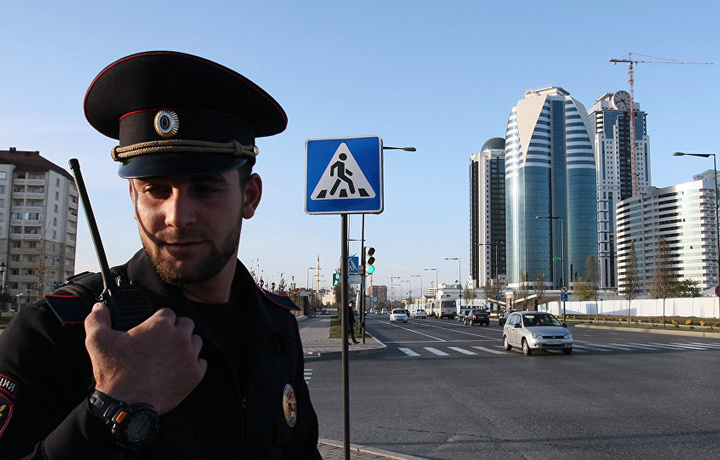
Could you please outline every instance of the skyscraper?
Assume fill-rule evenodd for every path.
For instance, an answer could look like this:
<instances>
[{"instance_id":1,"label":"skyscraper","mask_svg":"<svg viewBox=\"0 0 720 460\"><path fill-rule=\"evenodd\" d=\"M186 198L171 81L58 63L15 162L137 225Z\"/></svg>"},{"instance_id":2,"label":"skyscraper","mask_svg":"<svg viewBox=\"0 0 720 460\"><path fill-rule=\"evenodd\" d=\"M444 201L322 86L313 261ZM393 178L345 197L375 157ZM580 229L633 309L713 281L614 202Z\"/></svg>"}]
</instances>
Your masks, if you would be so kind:
<instances>
[{"instance_id":1,"label":"skyscraper","mask_svg":"<svg viewBox=\"0 0 720 460\"><path fill-rule=\"evenodd\" d=\"M506 226L505 211L505 167L504 154L505 138L492 138L485 142L480 152L472 154L470 160L470 213L471 227L470 243L471 265L471 279L476 287L483 287L489 279L504 285L505 279L505 230Z\"/></svg>"},{"instance_id":2,"label":"skyscraper","mask_svg":"<svg viewBox=\"0 0 720 460\"><path fill-rule=\"evenodd\" d=\"M507 272L509 287L518 287L523 274L530 285L540 275L548 287L559 288L584 275L586 258L597 253L596 177L591 125L585 107L565 90L558 87L547 87L542 89L527 91L524 98L512 109L507 126L505 149Z\"/></svg>"},{"instance_id":3,"label":"skyscraper","mask_svg":"<svg viewBox=\"0 0 720 460\"><path fill-rule=\"evenodd\" d=\"M650 173L649 142L646 125L646 113L639 111L639 104L635 103L634 111L635 115L636 172L633 171L631 153L632 152L629 105L630 95L624 91L613 93L607 93L597 100L589 112L589 117L594 130L594 146L596 154L598 237L598 255L600 274L600 287L605 289L618 287L618 279L616 271L617 259L615 207L619 201L630 198L633 194L632 187L634 174L637 181L637 188L640 193L651 184Z\"/></svg>"}]
</instances>

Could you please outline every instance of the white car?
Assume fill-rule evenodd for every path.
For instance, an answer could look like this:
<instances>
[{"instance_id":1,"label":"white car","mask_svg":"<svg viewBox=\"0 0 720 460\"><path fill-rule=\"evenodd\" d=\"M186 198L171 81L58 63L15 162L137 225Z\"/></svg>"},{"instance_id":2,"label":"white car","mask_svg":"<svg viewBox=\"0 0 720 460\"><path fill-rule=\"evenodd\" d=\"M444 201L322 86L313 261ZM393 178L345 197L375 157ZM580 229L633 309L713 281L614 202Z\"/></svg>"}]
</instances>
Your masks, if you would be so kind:
<instances>
[{"instance_id":1,"label":"white car","mask_svg":"<svg viewBox=\"0 0 720 460\"><path fill-rule=\"evenodd\" d=\"M417 310L415 313L415 318L418 319L427 319L427 315L425 311L426 310Z\"/></svg>"},{"instance_id":2,"label":"white car","mask_svg":"<svg viewBox=\"0 0 720 460\"><path fill-rule=\"evenodd\" d=\"M408 321L408 316L405 309L394 309L390 315L390 322L395 323L393 322L400 321L407 323Z\"/></svg>"},{"instance_id":3,"label":"white car","mask_svg":"<svg viewBox=\"0 0 720 460\"><path fill-rule=\"evenodd\" d=\"M386 308L382 308L381 312L380 314L382 315L386 315L388 312Z\"/></svg>"},{"instance_id":4,"label":"white car","mask_svg":"<svg viewBox=\"0 0 720 460\"><path fill-rule=\"evenodd\" d=\"M510 314L503 327L503 347L508 351L515 347L520 348L525 355L531 355L534 349L549 350L553 349L560 350L567 355L572 354L573 338L571 332L552 314L543 312L527 311L518 311Z\"/></svg>"}]
</instances>

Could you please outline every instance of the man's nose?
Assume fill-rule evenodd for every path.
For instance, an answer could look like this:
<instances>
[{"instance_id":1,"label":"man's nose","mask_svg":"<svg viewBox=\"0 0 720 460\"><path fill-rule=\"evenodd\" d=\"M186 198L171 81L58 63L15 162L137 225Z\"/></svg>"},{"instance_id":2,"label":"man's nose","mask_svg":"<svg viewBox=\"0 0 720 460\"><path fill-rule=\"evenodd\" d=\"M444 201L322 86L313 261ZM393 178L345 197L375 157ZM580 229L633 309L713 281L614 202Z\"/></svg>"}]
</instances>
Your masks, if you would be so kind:
<instances>
[{"instance_id":1,"label":"man's nose","mask_svg":"<svg viewBox=\"0 0 720 460\"><path fill-rule=\"evenodd\" d=\"M195 204L189 194L181 190L175 189L165 204L165 219L166 225L177 228L181 228L196 222L196 209Z\"/></svg>"}]
</instances>

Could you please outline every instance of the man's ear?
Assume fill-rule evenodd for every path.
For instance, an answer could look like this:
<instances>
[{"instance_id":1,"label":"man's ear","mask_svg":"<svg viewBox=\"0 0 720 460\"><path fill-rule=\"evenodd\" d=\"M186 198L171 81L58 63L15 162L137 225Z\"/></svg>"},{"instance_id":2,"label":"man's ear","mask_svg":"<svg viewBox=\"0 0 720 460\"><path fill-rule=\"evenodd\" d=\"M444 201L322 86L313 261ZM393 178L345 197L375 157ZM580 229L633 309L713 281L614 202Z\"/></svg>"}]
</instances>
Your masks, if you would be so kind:
<instances>
[{"instance_id":1,"label":"man's ear","mask_svg":"<svg viewBox=\"0 0 720 460\"><path fill-rule=\"evenodd\" d=\"M244 192L244 200L242 213L243 218L248 219L253 217L261 199L262 191L262 181L259 175L255 173L253 173L246 182Z\"/></svg>"}]
</instances>

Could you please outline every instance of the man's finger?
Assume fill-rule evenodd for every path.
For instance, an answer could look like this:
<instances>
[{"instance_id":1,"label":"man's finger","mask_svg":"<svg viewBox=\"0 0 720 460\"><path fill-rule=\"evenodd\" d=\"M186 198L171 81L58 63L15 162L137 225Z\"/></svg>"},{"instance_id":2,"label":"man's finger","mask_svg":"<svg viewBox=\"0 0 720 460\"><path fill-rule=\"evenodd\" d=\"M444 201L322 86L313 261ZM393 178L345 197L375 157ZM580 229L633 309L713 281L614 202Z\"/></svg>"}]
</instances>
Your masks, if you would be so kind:
<instances>
[{"instance_id":1,"label":"man's finger","mask_svg":"<svg viewBox=\"0 0 720 460\"><path fill-rule=\"evenodd\" d=\"M104 326L111 327L111 317L110 312L107 306L103 302L94 303L91 313L86 317L85 322L85 326L86 330Z\"/></svg>"}]
</instances>

